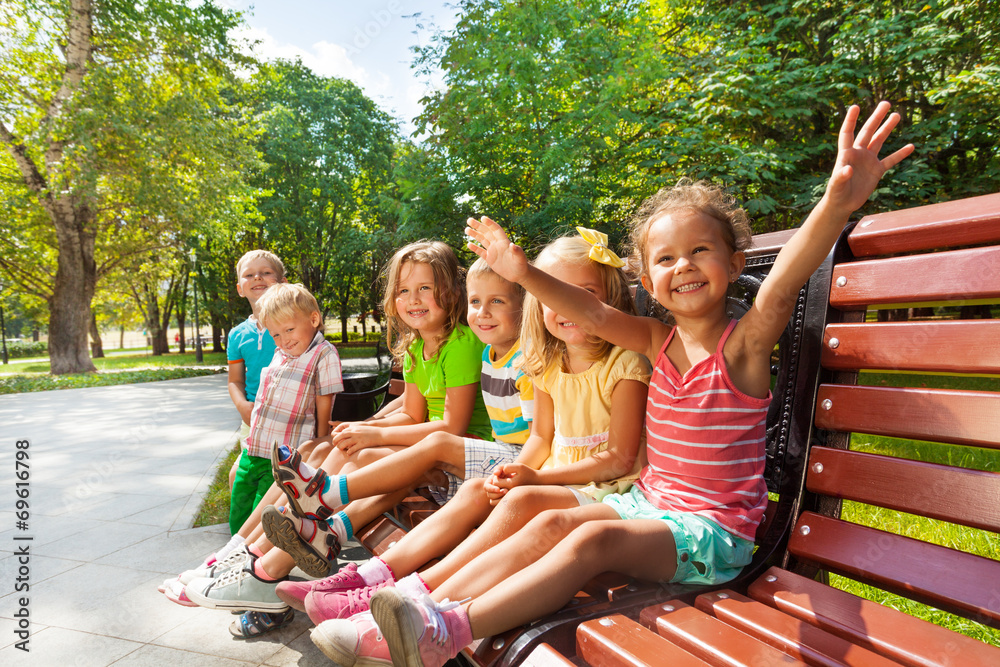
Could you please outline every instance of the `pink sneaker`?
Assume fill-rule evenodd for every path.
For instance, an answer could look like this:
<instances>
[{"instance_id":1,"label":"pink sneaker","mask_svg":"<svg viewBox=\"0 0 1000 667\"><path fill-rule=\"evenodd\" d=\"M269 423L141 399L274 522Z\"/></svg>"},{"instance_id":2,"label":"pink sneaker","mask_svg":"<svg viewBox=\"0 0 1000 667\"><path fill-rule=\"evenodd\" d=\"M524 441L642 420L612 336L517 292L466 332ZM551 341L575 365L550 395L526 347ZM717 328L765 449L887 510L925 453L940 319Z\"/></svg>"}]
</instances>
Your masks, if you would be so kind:
<instances>
[{"instance_id":1,"label":"pink sneaker","mask_svg":"<svg viewBox=\"0 0 1000 667\"><path fill-rule=\"evenodd\" d=\"M393 586L394 582L390 580L371 586L343 591L333 592L318 591L314 590L305 597L305 610L311 620L316 624L332 619L348 618L362 612L369 612L371 596L374 592L387 586Z\"/></svg>"},{"instance_id":2,"label":"pink sneaker","mask_svg":"<svg viewBox=\"0 0 1000 667\"><path fill-rule=\"evenodd\" d=\"M314 628L311 632L311 640L324 654L335 662L346 667L380 667L394 665L385 640L369 611L344 619L337 619L325 621Z\"/></svg>"},{"instance_id":3,"label":"pink sneaker","mask_svg":"<svg viewBox=\"0 0 1000 667\"><path fill-rule=\"evenodd\" d=\"M323 579L307 581L286 581L279 584L277 590L278 596L293 608L305 612L305 598L312 592L335 593L366 587L366 583L357 571L357 565L352 562L343 567L335 574Z\"/></svg>"},{"instance_id":4,"label":"pink sneaker","mask_svg":"<svg viewBox=\"0 0 1000 667\"><path fill-rule=\"evenodd\" d=\"M468 617L460 602L443 601L439 603L426 594L419 600L414 600L395 587L386 587L376 591L371 600L371 613L384 635L394 665L410 667L441 667L473 640Z\"/></svg>"}]
</instances>

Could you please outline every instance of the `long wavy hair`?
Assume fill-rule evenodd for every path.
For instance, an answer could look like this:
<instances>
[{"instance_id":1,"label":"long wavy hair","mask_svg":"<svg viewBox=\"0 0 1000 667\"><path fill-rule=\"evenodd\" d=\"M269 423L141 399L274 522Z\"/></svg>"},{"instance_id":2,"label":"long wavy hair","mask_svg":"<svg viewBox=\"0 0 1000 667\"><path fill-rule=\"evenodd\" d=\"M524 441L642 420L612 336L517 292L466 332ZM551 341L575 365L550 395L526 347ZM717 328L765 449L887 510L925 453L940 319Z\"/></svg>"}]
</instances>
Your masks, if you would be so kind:
<instances>
[{"instance_id":1,"label":"long wavy hair","mask_svg":"<svg viewBox=\"0 0 1000 667\"><path fill-rule=\"evenodd\" d=\"M630 314L637 314L625 274L622 270L593 261L589 257L591 245L580 236L566 236L554 240L541 251L534 262L536 267L559 278L559 267L567 264L592 266L600 274L608 305ZM539 377L555 364L560 363L566 350L565 343L551 334L545 327L542 304L529 292L525 297L521 333L523 356L522 367L530 377ZM613 347L609 342L597 337L588 338L595 345L592 361L597 361L607 356Z\"/></svg>"},{"instance_id":2,"label":"long wavy hair","mask_svg":"<svg viewBox=\"0 0 1000 667\"><path fill-rule=\"evenodd\" d=\"M395 296L398 291L402 267L406 262L423 263L431 267L434 279L433 295L436 302L447 314L444 330L438 342L445 340L460 323L467 324L467 310L464 274L452 249L443 242L422 240L407 245L397 251L388 262L382 274L385 286L382 305L387 321L387 343L396 360L401 361L419 334L402 320L395 306Z\"/></svg>"}]
</instances>

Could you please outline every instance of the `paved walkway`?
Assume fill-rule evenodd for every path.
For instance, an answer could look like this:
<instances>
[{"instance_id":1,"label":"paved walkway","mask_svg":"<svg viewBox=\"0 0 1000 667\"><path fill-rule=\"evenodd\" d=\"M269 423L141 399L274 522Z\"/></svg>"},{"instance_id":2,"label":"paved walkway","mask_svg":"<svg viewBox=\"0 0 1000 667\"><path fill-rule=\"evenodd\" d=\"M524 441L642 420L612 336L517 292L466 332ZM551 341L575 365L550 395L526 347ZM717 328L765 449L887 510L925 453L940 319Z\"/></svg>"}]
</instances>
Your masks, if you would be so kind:
<instances>
[{"instance_id":1,"label":"paved walkway","mask_svg":"<svg viewBox=\"0 0 1000 667\"><path fill-rule=\"evenodd\" d=\"M308 639L309 622L304 613L282 631L251 640L235 640L226 629L235 617L225 612L176 606L155 590L160 581L192 566L228 539L227 526L189 528L220 459L232 448L240 420L227 395L225 375L144 384L0 396L0 498L0 665L138 666L143 665L332 665ZM18 529L15 511L15 442L29 440L30 504L26 531ZM30 630L29 653L16 649L20 598L29 598ZM29 592L15 592L20 565L16 551L26 544L29 550ZM342 554L361 558L360 548Z\"/></svg>"}]
</instances>

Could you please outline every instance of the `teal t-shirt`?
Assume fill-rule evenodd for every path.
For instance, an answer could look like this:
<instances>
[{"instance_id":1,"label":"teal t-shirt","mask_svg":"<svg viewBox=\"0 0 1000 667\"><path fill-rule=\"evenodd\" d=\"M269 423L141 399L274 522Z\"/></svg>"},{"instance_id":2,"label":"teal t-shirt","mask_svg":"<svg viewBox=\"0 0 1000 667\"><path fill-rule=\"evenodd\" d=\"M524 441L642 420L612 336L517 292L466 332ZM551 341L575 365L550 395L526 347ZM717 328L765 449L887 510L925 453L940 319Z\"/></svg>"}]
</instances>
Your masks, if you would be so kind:
<instances>
[{"instance_id":1,"label":"teal t-shirt","mask_svg":"<svg viewBox=\"0 0 1000 667\"><path fill-rule=\"evenodd\" d=\"M440 347L437 354L428 361L423 358L424 341L419 338L412 343L409 350L413 355L405 355L403 361L405 381L414 383L427 402L428 421L442 420L447 388L473 384L477 385L476 400L467 433L486 439L491 438L492 426L478 385L481 377L483 345L467 325L459 324Z\"/></svg>"},{"instance_id":2,"label":"teal t-shirt","mask_svg":"<svg viewBox=\"0 0 1000 667\"><path fill-rule=\"evenodd\" d=\"M259 385L261 373L270 363L274 355L276 347L273 338L266 328L259 328L257 323L251 314L249 318L232 329L229 334L227 348L227 358L230 363L243 361L245 366L245 393L247 401L254 402Z\"/></svg>"}]
</instances>

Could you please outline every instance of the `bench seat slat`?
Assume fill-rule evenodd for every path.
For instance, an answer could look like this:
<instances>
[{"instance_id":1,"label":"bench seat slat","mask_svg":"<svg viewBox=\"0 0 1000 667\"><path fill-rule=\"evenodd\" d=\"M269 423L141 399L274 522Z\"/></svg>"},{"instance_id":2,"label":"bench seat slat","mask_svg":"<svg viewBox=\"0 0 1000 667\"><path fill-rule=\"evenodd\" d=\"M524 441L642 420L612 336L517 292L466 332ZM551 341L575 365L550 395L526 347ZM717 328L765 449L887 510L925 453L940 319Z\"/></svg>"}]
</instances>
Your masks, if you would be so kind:
<instances>
[{"instance_id":1,"label":"bench seat slat","mask_svg":"<svg viewBox=\"0 0 1000 667\"><path fill-rule=\"evenodd\" d=\"M705 666L709 664L624 616L617 614L582 623L577 627L577 655L591 665L606 667L644 666L657 667L665 664L680 665Z\"/></svg>"},{"instance_id":2,"label":"bench seat slat","mask_svg":"<svg viewBox=\"0 0 1000 667\"><path fill-rule=\"evenodd\" d=\"M1000 649L893 609L779 568L773 567L751 584L748 592L752 598L904 664L913 666L984 667L1000 664Z\"/></svg>"},{"instance_id":3,"label":"bench seat slat","mask_svg":"<svg viewBox=\"0 0 1000 667\"><path fill-rule=\"evenodd\" d=\"M534 649L521 664L525 667L575 667L574 663L558 652L548 644L543 642Z\"/></svg>"},{"instance_id":4,"label":"bench seat slat","mask_svg":"<svg viewBox=\"0 0 1000 667\"><path fill-rule=\"evenodd\" d=\"M1000 533L1000 474L866 453L815 446L811 449L806 488L812 492L892 509Z\"/></svg>"},{"instance_id":5,"label":"bench seat slat","mask_svg":"<svg viewBox=\"0 0 1000 667\"><path fill-rule=\"evenodd\" d=\"M833 431L851 432L995 448L1000 448L1000 394L989 392L836 385L830 384L819 387L815 422L817 427Z\"/></svg>"},{"instance_id":6,"label":"bench seat slat","mask_svg":"<svg viewBox=\"0 0 1000 667\"><path fill-rule=\"evenodd\" d=\"M696 600L696 608L710 614L745 633L811 665L822 667L845 665L852 667L891 667L899 664L873 652L790 615L740 594L728 590L702 594Z\"/></svg>"},{"instance_id":7,"label":"bench seat slat","mask_svg":"<svg viewBox=\"0 0 1000 667\"><path fill-rule=\"evenodd\" d=\"M947 611L974 618L987 625L1000 628L1000 562L986 558L805 511L799 519L789 541L788 550L796 557L826 569Z\"/></svg>"},{"instance_id":8,"label":"bench seat slat","mask_svg":"<svg viewBox=\"0 0 1000 667\"><path fill-rule=\"evenodd\" d=\"M832 324L825 328L821 357L822 367L832 370L858 370L862 369L960 373L1000 373L1000 320L956 320L933 322ZM831 345L831 340L836 340L836 347Z\"/></svg>"},{"instance_id":9,"label":"bench seat slat","mask_svg":"<svg viewBox=\"0 0 1000 667\"><path fill-rule=\"evenodd\" d=\"M908 252L919 250L977 244L1000 240L1000 193L981 196L865 216L851 232L848 241L854 256L860 257Z\"/></svg>"},{"instance_id":10,"label":"bench seat slat","mask_svg":"<svg viewBox=\"0 0 1000 667\"><path fill-rule=\"evenodd\" d=\"M834 267L829 304L840 310L860 309L872 305L911 304L951 302L961 305L1000 299L1000 247L985 247L903 257L861 261L839 264ZM928 275L938 275L947 273L947 280L927 280Z\"/></svg>"},{"instance_id":11,"label":"bench seat slat","mask_svg":"<svg viewBox=\"0 0 1000 667\"><path fill-rule=\"evenodd\" d=\"M773 647L746 634L708 614L677 600L670 600L664 603L645 608L640 614L640 622L690 653L712 664L736 666L775 665L804 665L805 663Z\"/></svg>"}]
</instances>

